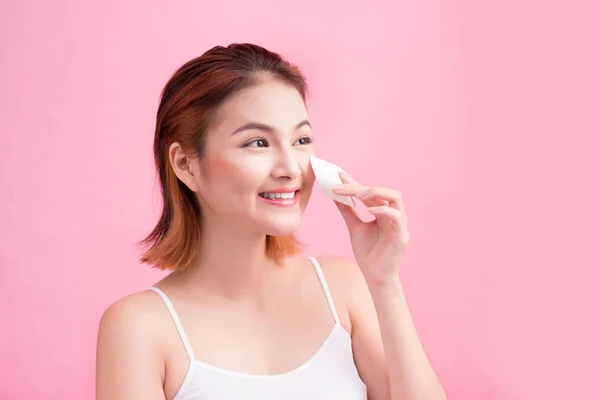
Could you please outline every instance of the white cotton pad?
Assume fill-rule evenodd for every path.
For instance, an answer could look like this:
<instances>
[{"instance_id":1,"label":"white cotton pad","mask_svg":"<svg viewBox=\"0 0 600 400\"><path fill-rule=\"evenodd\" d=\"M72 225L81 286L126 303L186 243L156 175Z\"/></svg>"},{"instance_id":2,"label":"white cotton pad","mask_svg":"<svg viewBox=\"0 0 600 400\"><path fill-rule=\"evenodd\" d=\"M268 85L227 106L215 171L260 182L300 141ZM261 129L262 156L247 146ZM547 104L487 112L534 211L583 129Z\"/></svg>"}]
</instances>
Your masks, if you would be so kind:
<instances>
[{"instance_id":1,"label":"white cotton pad","mask_svg":"<svg viewBox=\"0 0 600 400\"><path fill-rule=\"evenodd\" d=\"M336 201L349 206L354 207L356 206L353 198L349 196L342 196L338 195L333 192L333 186L338 185L343 183L340 177L341 168L334 164L313 156L309 159L317 181L326 196Z\"/></svg>"}]
</instances>

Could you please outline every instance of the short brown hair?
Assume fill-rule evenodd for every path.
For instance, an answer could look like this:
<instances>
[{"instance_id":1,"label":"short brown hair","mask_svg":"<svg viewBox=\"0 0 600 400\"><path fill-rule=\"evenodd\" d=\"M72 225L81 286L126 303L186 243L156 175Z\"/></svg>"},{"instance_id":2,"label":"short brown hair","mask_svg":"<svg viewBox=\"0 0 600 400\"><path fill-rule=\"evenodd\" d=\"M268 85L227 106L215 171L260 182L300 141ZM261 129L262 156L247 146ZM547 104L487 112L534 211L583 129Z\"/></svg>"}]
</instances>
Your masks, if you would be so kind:
<instances>
[{"instance_id":1,"label":"short brown hair","mask_svg":"<svg viewBox=\"0 0 600 400\"><path fill-rule=\"evenodd\" d=\"M184 150L192 152L201 157L205 151L206 133L212 118L223 101L236 92L256 84L265 75L278 79L295 87L306 103L307 91L306 81L300 70L278 54L257 45L246 43L215 47L180 67L173 75L163 89L157 113L154 143L154 158L159 177L163 202L161 217L153 230L140 244L149 247L141 257L141 261L163 270L181 270L190 266L197 257L200 250L201 221L199 204L193 192L177 178L170 164L168 151L172 143L178 142ZM266 252L268 257L274 260L302 252L294 236L273 237L267 235Z\"/></svg>"}]
</instances>

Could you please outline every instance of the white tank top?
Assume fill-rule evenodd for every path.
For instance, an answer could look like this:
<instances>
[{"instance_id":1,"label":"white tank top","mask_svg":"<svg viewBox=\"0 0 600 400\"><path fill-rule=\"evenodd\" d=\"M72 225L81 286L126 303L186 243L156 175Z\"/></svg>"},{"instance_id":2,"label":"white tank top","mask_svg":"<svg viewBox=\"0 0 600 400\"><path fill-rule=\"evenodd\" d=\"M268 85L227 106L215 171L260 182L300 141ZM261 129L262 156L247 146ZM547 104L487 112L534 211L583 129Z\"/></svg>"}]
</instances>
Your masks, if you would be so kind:
<instances>
[{"instance_id":1,"label":"white tank top","mask_svg":"<svg viewBox=\"0 0 600 400\"><path fill-rule=\"evenodd\" d=\"M300 400L323 400L328 399L367 400L366 387L360 378L354 362L350 336L340 323L332 298L320 266L315 258L309 257L313 265L326 297L335 323L330 333L321 346L304 364L288 372L272 375L256 375L239 373L212 366L197 360L179 319L171 302L164 292L154 287L149 288L159 294L166 304L190 359L189 368L182 384L173 400L269 400L273 399Z\"/></svg>"}]
</instances>

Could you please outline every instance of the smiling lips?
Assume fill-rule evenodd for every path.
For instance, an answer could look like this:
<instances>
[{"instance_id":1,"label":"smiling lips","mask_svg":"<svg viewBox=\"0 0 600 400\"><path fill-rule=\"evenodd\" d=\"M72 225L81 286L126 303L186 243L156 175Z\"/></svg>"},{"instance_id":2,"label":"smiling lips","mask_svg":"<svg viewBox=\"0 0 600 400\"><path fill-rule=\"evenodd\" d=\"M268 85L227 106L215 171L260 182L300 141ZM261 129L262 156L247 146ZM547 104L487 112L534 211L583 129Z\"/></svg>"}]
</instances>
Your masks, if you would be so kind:
<instances>
[{"instance_id":1,"label":"smiling lips","mask_svg":"<svg viewBox=\"0 0 600 400\"><path fill-rule=\"evenodd\" d=\"M259 197L269 204L279 206L288 207L296 205L298 201L299 188L281 188L269 192L265 192L259 193Z\"/></svg>"}]
</instances>

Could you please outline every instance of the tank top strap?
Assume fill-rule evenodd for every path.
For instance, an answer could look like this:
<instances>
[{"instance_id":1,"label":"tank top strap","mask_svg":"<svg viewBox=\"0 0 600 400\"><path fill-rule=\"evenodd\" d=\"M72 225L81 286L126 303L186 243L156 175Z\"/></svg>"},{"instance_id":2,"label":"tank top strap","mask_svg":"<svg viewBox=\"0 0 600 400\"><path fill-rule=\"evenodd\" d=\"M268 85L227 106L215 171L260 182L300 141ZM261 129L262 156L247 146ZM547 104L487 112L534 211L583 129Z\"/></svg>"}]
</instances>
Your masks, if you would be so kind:
<instances>
[{"instance_id":1,"label":"tank top strap","mask_svg":"<svg viewBox=\"0 0 600 400\"><path fill-rule=\"evenodd\" d=\"M339 323L339 318L328 286L325 277L319 264L315 257L308 257L313 265L323 290L329 306L331 312L336 323Z\"/></svg>"},{"instance_id":2,"label":"tank top strap","mask_svg":"<svg viewBox=\"0 0 600 400\"><path fill-rule=\"evenodd\" d=\"M195 358L192 348L181 323L172 303L166 294L161 290L155 287L150 287L149 289L159 294L163 300L169 312L174 323L188 355L190 362L194 362Z\"/></svg>"}]
</instances>

